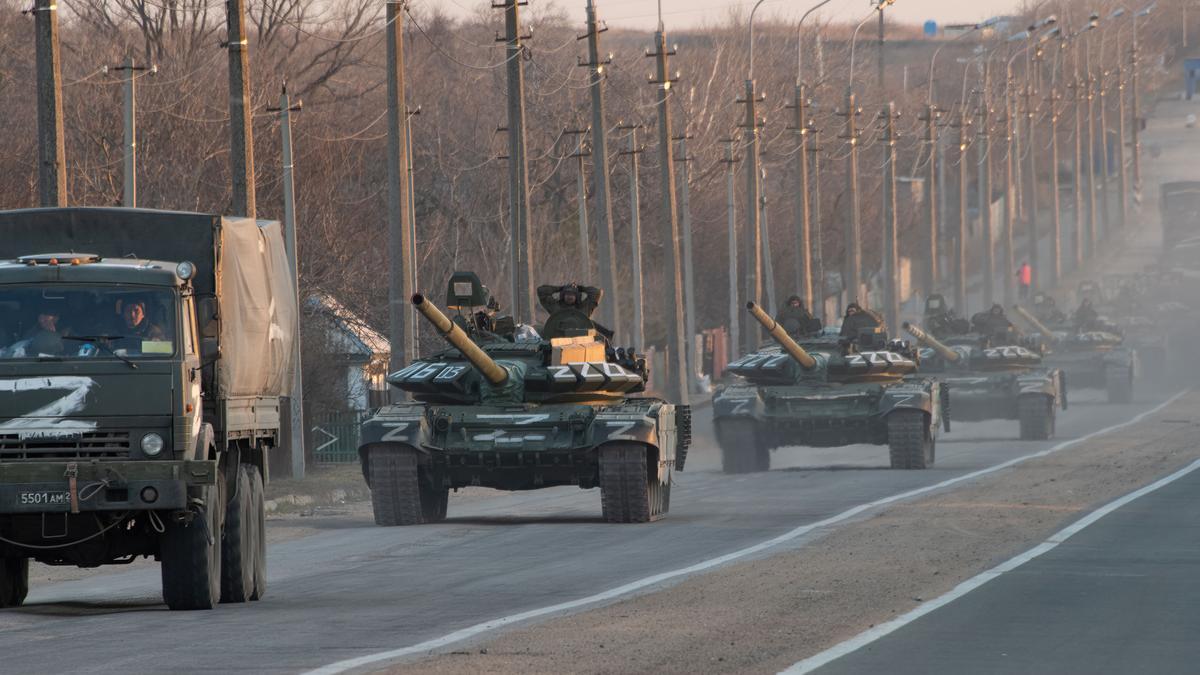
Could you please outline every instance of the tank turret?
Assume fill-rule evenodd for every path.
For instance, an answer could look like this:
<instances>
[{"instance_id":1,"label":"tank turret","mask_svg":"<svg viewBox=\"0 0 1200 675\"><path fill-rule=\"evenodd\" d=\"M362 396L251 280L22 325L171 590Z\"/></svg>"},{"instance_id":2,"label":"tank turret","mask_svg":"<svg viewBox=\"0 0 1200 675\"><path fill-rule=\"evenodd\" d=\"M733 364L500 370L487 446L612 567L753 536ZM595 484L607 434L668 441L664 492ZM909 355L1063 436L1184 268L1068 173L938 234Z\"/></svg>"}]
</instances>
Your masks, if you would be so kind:
<instances>
[{"instance_id":1,"label":"tank turret","mask_svg":"<svg viewBox=\"0 0 1200 675\"><path fill-rule=\"evenodd\" d=\"M957 363L962 359L962 355L944 344L915 325L908 322L903 323L904 329L912 335L918 342L932 349L936 352L949 363Z\"/></svg>"},{"instance_id":2,"label":"tank turret","mask_svg":"<svg viewBox=\"0 0 1200 675\"><path fill-rule=\"evenodd\" d=\"M420 314L434 326L442 336L462 354L465 359L471 363L490 384L497 386L505 384L508 378L508 373L482 350L457 324L452 321L422 295L418 293L412 296L411 301Z\"/></svg>"}]
</instances>

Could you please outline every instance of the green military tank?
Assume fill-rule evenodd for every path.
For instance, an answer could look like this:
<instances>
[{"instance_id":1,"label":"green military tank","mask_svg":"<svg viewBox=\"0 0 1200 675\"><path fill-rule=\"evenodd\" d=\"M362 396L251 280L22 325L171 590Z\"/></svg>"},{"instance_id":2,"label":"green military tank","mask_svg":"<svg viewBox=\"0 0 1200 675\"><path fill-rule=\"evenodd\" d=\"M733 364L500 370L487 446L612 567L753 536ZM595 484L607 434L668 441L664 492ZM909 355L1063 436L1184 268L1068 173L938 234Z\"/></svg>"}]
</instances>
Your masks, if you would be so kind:
<instances>
[{"instance_id":1,"label":"green military tank","mask_svg":"<svg viewBox=\"0 0 1200 675\"><path fill-rule=\"evenodd\" d=\"M1051 350L1043 360L1045 366L1058 368L1062 370L1072 390L1087 389L1102 389L1106 391L1108 403L1124 404L1132 401L1137 367L1136 353L1126 345L1124 338L1116 329L1106 326L1101 330L1078 329L1071 327L1061 330L1053 330L1020 306L1014 306L1014 311L1034 327Z\"/></svg>"},{"instance_id":2,"label":"green military tank","mask_svg":"<svg viewBox=\"0 0 1200 675\"><path fill-rule=\"evenodd\" d=\"M1066 384L1060 369L1043 367L1041 354L1020 344L994 345L986 336L972 333L938 339L911 323L905 323L904 327L924 348L920 353L922 371L935 374L954 394L954 418L959 421L976 421L996 419L1019 420L1021 440L1044 440L1054 435L1057 408L1067 409Z\"/></svg>"},{"instance_id":3,"label":"green military tank","mask_svg":"<svg viewBox=\"0 0 1200 675\"><path fill-rule=\"evenodd\" d=\"M582 310L555 306L540 335L524 328L478 321L490 298L475 274L460 272L450 278L447 305L458 312L451 320L422 295L413 295L412 304L452 347L424 357L386 378L390 384L410 394L413 401L384 406L362 424L360 454L364 476L370 486L376 524L387 526L438 522L447 516L448 492L471 485L514 491L569 485L600 489L604 521L630 523L658 520L669 511L672 472L683 469L691 433L690 409L655 398L633 396L644 391L648 380L644 360L629 350L610 347L588 315L596 302Z\"/></svg>"},{"instance_id":4,"label":"green military tank","mask_svg":"<svg viewBox=\"0 0 1200 675\"><path fill-rule=\"evenodd\" d=\"M777 342L730 363L727 369L738 377L714 392L713 407L714 423L726 473L739 473L769 470L771 449L788 446L836 447L854 444L888 445L892 469L925 469L933 465L939 426L949 431L949 391L934 379L918 375L916 358L878 332L873 339L858 339L858 344L831 336L819 336L798 342L752 302L747 308Z\"/></svg>"}]
</instances>

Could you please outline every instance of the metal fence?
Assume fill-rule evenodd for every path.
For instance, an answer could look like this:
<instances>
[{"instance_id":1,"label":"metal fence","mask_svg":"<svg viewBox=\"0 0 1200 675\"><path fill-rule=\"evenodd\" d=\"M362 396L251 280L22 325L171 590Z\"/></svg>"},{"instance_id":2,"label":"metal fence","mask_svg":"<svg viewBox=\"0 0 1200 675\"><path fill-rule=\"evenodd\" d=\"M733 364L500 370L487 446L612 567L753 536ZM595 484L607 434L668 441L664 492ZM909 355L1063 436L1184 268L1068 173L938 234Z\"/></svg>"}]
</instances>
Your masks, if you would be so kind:
<instances>
[{"instance_id":1,"label":"metal fence","mask_svg":"<svg viewBox=\"0 0 1200 675\"><path fill-rule=\"evenodd\" d=\"M363 411L352 412L316 413L308 415L309 438L308 442L313 449L314 460L318 464L330 464L353 463L358 461L357 450L360 438L360 424L370 413Z\"/></svg>"}]
</instances>

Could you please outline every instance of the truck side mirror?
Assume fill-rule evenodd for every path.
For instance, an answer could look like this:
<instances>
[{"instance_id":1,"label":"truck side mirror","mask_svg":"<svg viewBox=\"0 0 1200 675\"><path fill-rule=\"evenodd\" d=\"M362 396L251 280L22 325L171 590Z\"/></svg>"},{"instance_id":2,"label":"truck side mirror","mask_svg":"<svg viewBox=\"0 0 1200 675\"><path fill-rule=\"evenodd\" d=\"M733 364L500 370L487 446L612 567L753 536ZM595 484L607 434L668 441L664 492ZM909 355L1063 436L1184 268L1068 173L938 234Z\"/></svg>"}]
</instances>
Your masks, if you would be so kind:
<instances>
[{"instance_id":1,"label":"truck side mirror","mask_svg":"<svg viewBox=\"0 0 1200 675\"><path fill-rule=\"evenodd\" d=\"M201 369L210 365L221 359L222 351L218 339L214 338L203 338L201 341Z\"/></svg>"}]
</instances>

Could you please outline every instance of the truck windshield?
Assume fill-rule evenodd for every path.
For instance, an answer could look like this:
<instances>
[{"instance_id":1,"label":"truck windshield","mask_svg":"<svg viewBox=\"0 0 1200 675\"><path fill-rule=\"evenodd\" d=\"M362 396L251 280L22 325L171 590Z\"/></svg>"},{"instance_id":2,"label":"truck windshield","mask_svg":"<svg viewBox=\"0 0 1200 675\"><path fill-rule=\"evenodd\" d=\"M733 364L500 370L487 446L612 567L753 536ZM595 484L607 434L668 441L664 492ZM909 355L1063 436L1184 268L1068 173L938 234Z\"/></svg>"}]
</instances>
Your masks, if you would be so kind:
<instances>
[{"instance_id":1,"label":"truck windshield","mask_svg":"<svg viewBox=\"0 0 1200 675\"><path fill-rule=\"evenodd\" d=\"M48 284L0 287L0 360L50 358L73 359L143 359L171 357L176 351L175 291L123 285L82 286L78 285Z\"/></svg>"}]
</instances>

